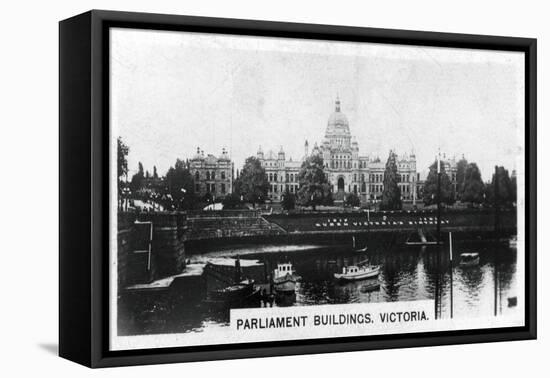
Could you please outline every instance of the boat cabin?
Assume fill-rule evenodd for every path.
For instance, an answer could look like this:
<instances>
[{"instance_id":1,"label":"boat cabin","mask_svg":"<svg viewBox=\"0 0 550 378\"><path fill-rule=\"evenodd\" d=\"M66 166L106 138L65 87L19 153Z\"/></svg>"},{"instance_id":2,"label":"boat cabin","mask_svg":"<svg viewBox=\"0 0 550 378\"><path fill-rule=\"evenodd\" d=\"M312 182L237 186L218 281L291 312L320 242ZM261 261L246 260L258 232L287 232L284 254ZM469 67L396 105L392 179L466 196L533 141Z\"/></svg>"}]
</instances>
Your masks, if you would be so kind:
<instances>
[{"instance_id":1,"label":"boat cabin","mask_svg":"<svg viewBox=\"0 0 550 378\"><path fill-rule=\"evenodd\" d=\"M355 266L346 266L348 267L343 267L343 274L349 274L358 273L359 271L359 267Z\"/></svg>"},{"instance_id":2,"label":"boat cabin","mask_svg":"<svg viewBox=\"0 0 550 378\"><path fill-rule=\"evenodd\" d=\"M286 276L288 273L288 275L292 275L294 271L293 272L293 267L291 263L279 263L278 265L277 263L277 268L274 273L275 277L275 278L280 277Z\"/></svg>"},{"instance_id":3,"label":"boat cabin","mask_svg":"<svg viewBox=\"0 0 550 378\"><path fill-rule=\"evenodd\" d=\"M473 265L478 263L479 261L479 254L477 253L462 253L460 256L460 264L463 265Z\"/></svg>"}]
</instances>

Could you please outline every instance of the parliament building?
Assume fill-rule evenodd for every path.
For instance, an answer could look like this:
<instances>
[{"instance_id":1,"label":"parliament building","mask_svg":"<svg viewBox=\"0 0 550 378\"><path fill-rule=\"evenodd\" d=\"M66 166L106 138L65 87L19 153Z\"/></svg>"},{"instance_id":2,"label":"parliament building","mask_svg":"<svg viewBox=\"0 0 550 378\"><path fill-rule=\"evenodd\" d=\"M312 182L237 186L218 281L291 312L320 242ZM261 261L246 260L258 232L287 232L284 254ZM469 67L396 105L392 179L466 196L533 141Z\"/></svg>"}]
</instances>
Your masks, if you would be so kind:
<instances>
[{"instance_id":1,"label":"parliament building","mask_svg":"<svg viewBox=\"0 0 550 378\"><path fill-rule=\"evenodd\" d=\"M200 196L204 196L208 193L213 199L222 198L226 195L232 193L233 189L233 174L234 166L232 161L229 156L228 152L224 148L220 156L215 156L211 154L205 156L204 152L198 146L196 154L189 160L188 166L194 181L194 192Z\"/></svg>"},{"instance_id":2,"label":"parliament building","mask_svg":"<svg viewBox=\"0 0 550 378\"><path fill-rule=\"evenodd\" d=\"M336 202L344 200L347 193L356 193L363 204L376 202L381 199L386 161L387 157L383 159L366 155L360 155L358 143L350 132L349 122L346 116L342 111L340 101L337 97L334 111L328 118L323 142L319 146L316 142L310 152L307 139L304 146L304 156L300 161L286 160L285 153L282 146L277 154L270 152L264 153L260 147L257 153L257 157L266 171L270 185L268 194L271 201L278 202L287 189L292 193L296 193L299 188L298 177L303 160L311 154L318 154L322 156L325 165L324 169L333 192L333 197ZM397 162L399 187L404 201L412 201L418 199L419 177L417 170L415 153L398 156Z\"/></svg>"}]
</instances>

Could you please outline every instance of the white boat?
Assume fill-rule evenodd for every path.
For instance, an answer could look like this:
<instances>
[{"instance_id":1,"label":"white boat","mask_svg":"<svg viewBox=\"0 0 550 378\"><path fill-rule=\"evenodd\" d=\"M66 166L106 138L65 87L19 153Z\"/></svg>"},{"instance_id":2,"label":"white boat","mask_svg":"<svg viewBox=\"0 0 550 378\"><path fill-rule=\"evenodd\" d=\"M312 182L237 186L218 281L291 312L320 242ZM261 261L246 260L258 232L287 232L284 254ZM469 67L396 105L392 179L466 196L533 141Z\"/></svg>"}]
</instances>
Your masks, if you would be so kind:
<instances>
[{"instance_id":1,"label":"white boat","mask_svg":"<svg viewBox=\"0 0 550 378\"><path fill-rule=\"evenodd\" d=\"M459 265L462 266L471 266L478 265L480 260L479 254L477 253L462 253L460 256L460 260Z\"/></svg>"},{"instance_id":2,"label":"white boat","mask_svg":"<svg viewBox=\"0 0 550 378\"><path fill-rule=\"evenodd\" d=\"M336 279L353 281L376 277L379 276L380 266L357 266L353 265L351 266L343 267L342 273L335 273L334 276Z\"/></svg>"},{"instance_id":3,"label":"white boat","mask_svg":"<svg viewBox=\"0 0 550 378\"><path fill-rule=\"evenodd\" d=\"M301 278L299 275L297 275L291 263L279 263L273 273L273 279L274 289L278 292L283 292L285 293L290 292L294 292L296 284Z\"/></svg>"},{"instance_id":4,"label":"white boat","mask_svg":"<svg viewBox=\"0 0 550 378\"><path fill-rule=\"evenodd\" d=\"M517 247L517 235L515 235L511 238L510 238L509 242L509 246L514 248Z\"/></svg>"}]
</instances>

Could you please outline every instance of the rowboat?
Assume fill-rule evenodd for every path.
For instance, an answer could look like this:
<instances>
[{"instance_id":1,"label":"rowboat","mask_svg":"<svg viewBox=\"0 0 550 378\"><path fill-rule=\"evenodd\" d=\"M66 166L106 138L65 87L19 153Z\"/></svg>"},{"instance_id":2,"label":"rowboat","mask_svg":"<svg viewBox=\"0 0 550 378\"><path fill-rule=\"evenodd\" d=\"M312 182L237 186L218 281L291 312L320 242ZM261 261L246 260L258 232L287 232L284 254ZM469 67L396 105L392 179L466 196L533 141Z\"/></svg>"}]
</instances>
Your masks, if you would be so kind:
<instances>
[{"instance_id":1,"label":"rowboat","mask_svg":"<svg viewBox=\"0 0 550 378\"><path fill-rule=\"evenodd\" d=\"M336 279L343 280L353 281L376 277L379 276L380 266L359 266L353 265L351 266L343 267L342 273L335 273L334 276Z\"/></svg>"},{"instance_id":2,"label":"rowboat","mask_svg":"<svg viewBox=\"0 0 550 378\"><path fill-rule=\"evenodd\" d=\"M237 308L248 304L259 305L259 299L260 289L255 287L254 280L246 279L236 284L227 286L223 288L209 291L206 298L203 302L210 309L215 310L223 308Z\"/></svg>"},{"instance_id":3,"label":"rowboat","mask_svg":"<svg viewBox=\"0 0 550 378\"><path fill-rule=\"evenodd\" d=\"M291 263L279 263L273 273L273 281L274 289L278 292L294 292L296 284L301 278L299 275L297 275Z\"/></svg>"}]
</instances>

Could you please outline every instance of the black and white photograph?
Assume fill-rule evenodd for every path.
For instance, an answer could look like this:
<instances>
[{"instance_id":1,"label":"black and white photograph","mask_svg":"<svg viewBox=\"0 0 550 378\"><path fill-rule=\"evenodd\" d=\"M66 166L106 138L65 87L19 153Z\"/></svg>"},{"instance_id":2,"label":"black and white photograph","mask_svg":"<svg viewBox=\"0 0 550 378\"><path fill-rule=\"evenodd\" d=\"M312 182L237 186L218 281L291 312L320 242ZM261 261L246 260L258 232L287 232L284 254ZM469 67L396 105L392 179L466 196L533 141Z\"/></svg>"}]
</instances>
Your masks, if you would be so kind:
<instances>
[{"instance_id":1,"label":"black and white photograph","mask_svg":"<svg viewBox=\"0 0 550 378\"><path fill-rule=\"evenodd\" d=\"M523 52L263 37L122 28L111 28L109 39L111 210L110 275L110 348L114 350L356 336L525 326L525 58Z\"/></svg>"},{"instance_id":2,"label":"black and white photograph","mask_svg":"<svg viewBox=\"0 0 550 378\"><path fill-rule=\"evenodd\" d=\"M356 1L93 0L44 2L7 2L2 23L2 178L1 377L39 377L50 371L57 377L210 377L311 378L364 377L444 378L545 376L550 339L545 314L550 313L548 244L550 175L544 173L550 158L548 119L550 30L543 1L465 1L449 4L434 0Z\"/></svg>"}]
</instances>

